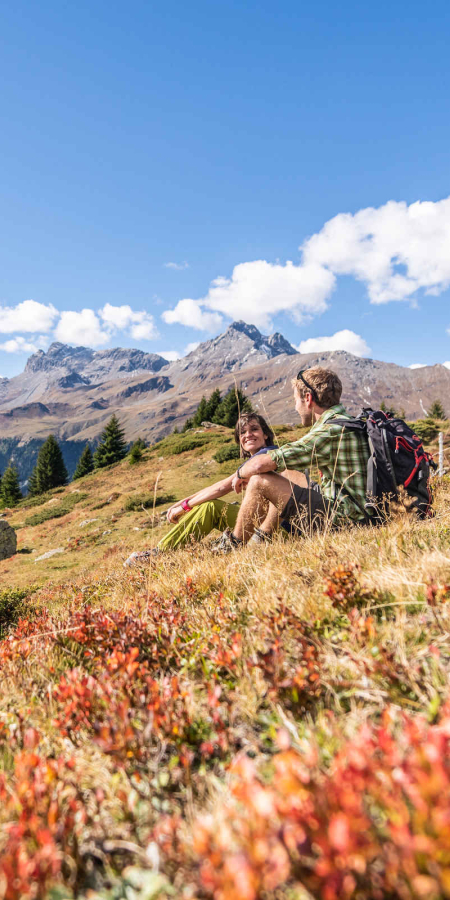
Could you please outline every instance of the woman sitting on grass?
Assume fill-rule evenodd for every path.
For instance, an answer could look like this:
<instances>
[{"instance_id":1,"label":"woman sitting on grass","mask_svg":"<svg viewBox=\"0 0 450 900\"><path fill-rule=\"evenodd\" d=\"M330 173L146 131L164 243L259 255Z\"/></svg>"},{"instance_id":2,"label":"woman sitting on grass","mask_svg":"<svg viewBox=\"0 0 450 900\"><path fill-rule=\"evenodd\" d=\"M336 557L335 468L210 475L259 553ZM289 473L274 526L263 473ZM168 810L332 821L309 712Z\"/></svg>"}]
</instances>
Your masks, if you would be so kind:
<instances>
[{"instance_id":1,"label":"woman sitting on grass","mask_svg":"<svg viewBox=\"0 0 450 900\"><path fill-rule=\"evenodd\" d=\"M167 520L174 526L161 540L155 549L134 552L126 561L125 565L143 562L165 550L182 548L188 542L199 540L207 535L214 529L221 531L227 528L232 530L236 523L240 505L233 503L227 503L220 499L232 491L233 472L230 476L179 501L170 507L167 513ZM236 443L240 445L241 456L245 459L275 449L274 434L263 417L255 412L241 415L236 425L234 435Z\"/></svg>"}]
</instances>

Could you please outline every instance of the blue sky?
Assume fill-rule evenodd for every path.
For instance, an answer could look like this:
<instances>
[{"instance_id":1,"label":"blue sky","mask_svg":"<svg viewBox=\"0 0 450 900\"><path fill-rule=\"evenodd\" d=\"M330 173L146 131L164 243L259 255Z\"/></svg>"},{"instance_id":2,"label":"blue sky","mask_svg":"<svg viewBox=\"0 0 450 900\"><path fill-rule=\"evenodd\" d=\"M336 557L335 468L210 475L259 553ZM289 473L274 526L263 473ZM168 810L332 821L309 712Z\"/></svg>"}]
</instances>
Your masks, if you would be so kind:
<instances>
[{"instance_id":1,"label":"blue sky","mask_svg":"<svg viewBox=\"0 0 450 900\"><path fill-rule=\"evenodd\" d=\"M302 349L341 347L404 365L450 361L450 72L448 64L450 13L449 3L359 3L229 2L106 3L18 2L0 9L2 165L0 171L0 375L19 373L32 349L57 339L96 347L137 346L149 351L184 354L187 347L222 331L235 318L245 318L267 331L278 330Z\"/></svg>"}]
</instances>

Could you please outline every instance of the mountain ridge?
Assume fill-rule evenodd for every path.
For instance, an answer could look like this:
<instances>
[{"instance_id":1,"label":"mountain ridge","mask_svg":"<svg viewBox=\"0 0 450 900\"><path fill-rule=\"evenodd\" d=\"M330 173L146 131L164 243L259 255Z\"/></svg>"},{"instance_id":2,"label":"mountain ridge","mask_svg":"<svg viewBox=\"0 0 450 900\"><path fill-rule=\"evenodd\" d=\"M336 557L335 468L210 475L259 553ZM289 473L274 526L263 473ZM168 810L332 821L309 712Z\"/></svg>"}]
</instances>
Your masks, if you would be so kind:
<instances>
[{"instance_id":1,"label":"mountain ridge","mask_svg":"<svg viewBox=\"0 0 450 900\"><path fill-rule=\"evenodd\" d=\"M29 358L23 373L0 383L0 472L13 455L23 481L28 476L33 454L24 450L30 442L43 441L51 431L60 440L69 471L73 471L75 457L87 440L94 446L112 412L120 418L128 441L141 437L152 443L180 426L196 408L202 396L208 396L217 386L223 393L237 383L249 396L254 406L272 422L282 424L295 420L290 382L301 366L324 365L336 370L344 385L343 401L354 414L363 406L379 406L382 400L400 410L412 419L424 416L428 405L435 399L445 400L450 394L450 370L439 364L414 370L377 360L357 357L345 350L301 354L279 332L265 336L253 325L237 320L221 334L204 342L182 359L170 362L159 355L132 348L113 348L98 351L54 342L46 352L38 351Z\"/></svg>"}]
</instances>

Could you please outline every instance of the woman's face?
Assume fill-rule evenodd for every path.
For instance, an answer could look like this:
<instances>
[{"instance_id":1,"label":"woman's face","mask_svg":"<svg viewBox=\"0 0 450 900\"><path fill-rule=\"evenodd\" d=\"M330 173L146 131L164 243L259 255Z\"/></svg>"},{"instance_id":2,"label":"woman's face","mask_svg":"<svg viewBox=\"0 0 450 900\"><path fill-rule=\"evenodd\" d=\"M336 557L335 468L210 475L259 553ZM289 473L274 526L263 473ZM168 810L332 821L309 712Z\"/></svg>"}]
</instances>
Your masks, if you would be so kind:
<instances>
[{"instance_id":1,"label":"woman's face","mask_svg":"<svg viewBox=\"0 0 450 900\"><path fill-rule=\"evenodd\" d=\"M266 439L260 424L257 420L250 419L240 430L240 441L243 450L251 455L253 455L259 450L266 446Z\"/></svg>"}]
</instances>

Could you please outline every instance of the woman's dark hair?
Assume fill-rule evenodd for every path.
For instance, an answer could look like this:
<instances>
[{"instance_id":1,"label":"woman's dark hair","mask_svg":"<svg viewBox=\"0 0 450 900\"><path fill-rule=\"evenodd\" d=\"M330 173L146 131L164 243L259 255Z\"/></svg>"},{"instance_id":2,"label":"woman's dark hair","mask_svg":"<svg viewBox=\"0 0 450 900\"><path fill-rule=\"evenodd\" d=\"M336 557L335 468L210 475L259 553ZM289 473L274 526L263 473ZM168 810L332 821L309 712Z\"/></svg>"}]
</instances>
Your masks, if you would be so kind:
<instances>
[{"instance_id":1,"label":"woman's dark hair","mask_svg":"<svg viewBox=\"0 0 450 900\"><path fill-rule=\"evenodd\" d=\"M254 412L241 414L235 426L234 436L236 443L240 446L241 454L244 458L248 458L252 455L247 451L243 451L241 444L240 437L243 427L251 421L257 421L262 429L265 439L266 446L275 444L275 440L274 433L267 423L264 417Z\"/></svg>"}]
</instances>

